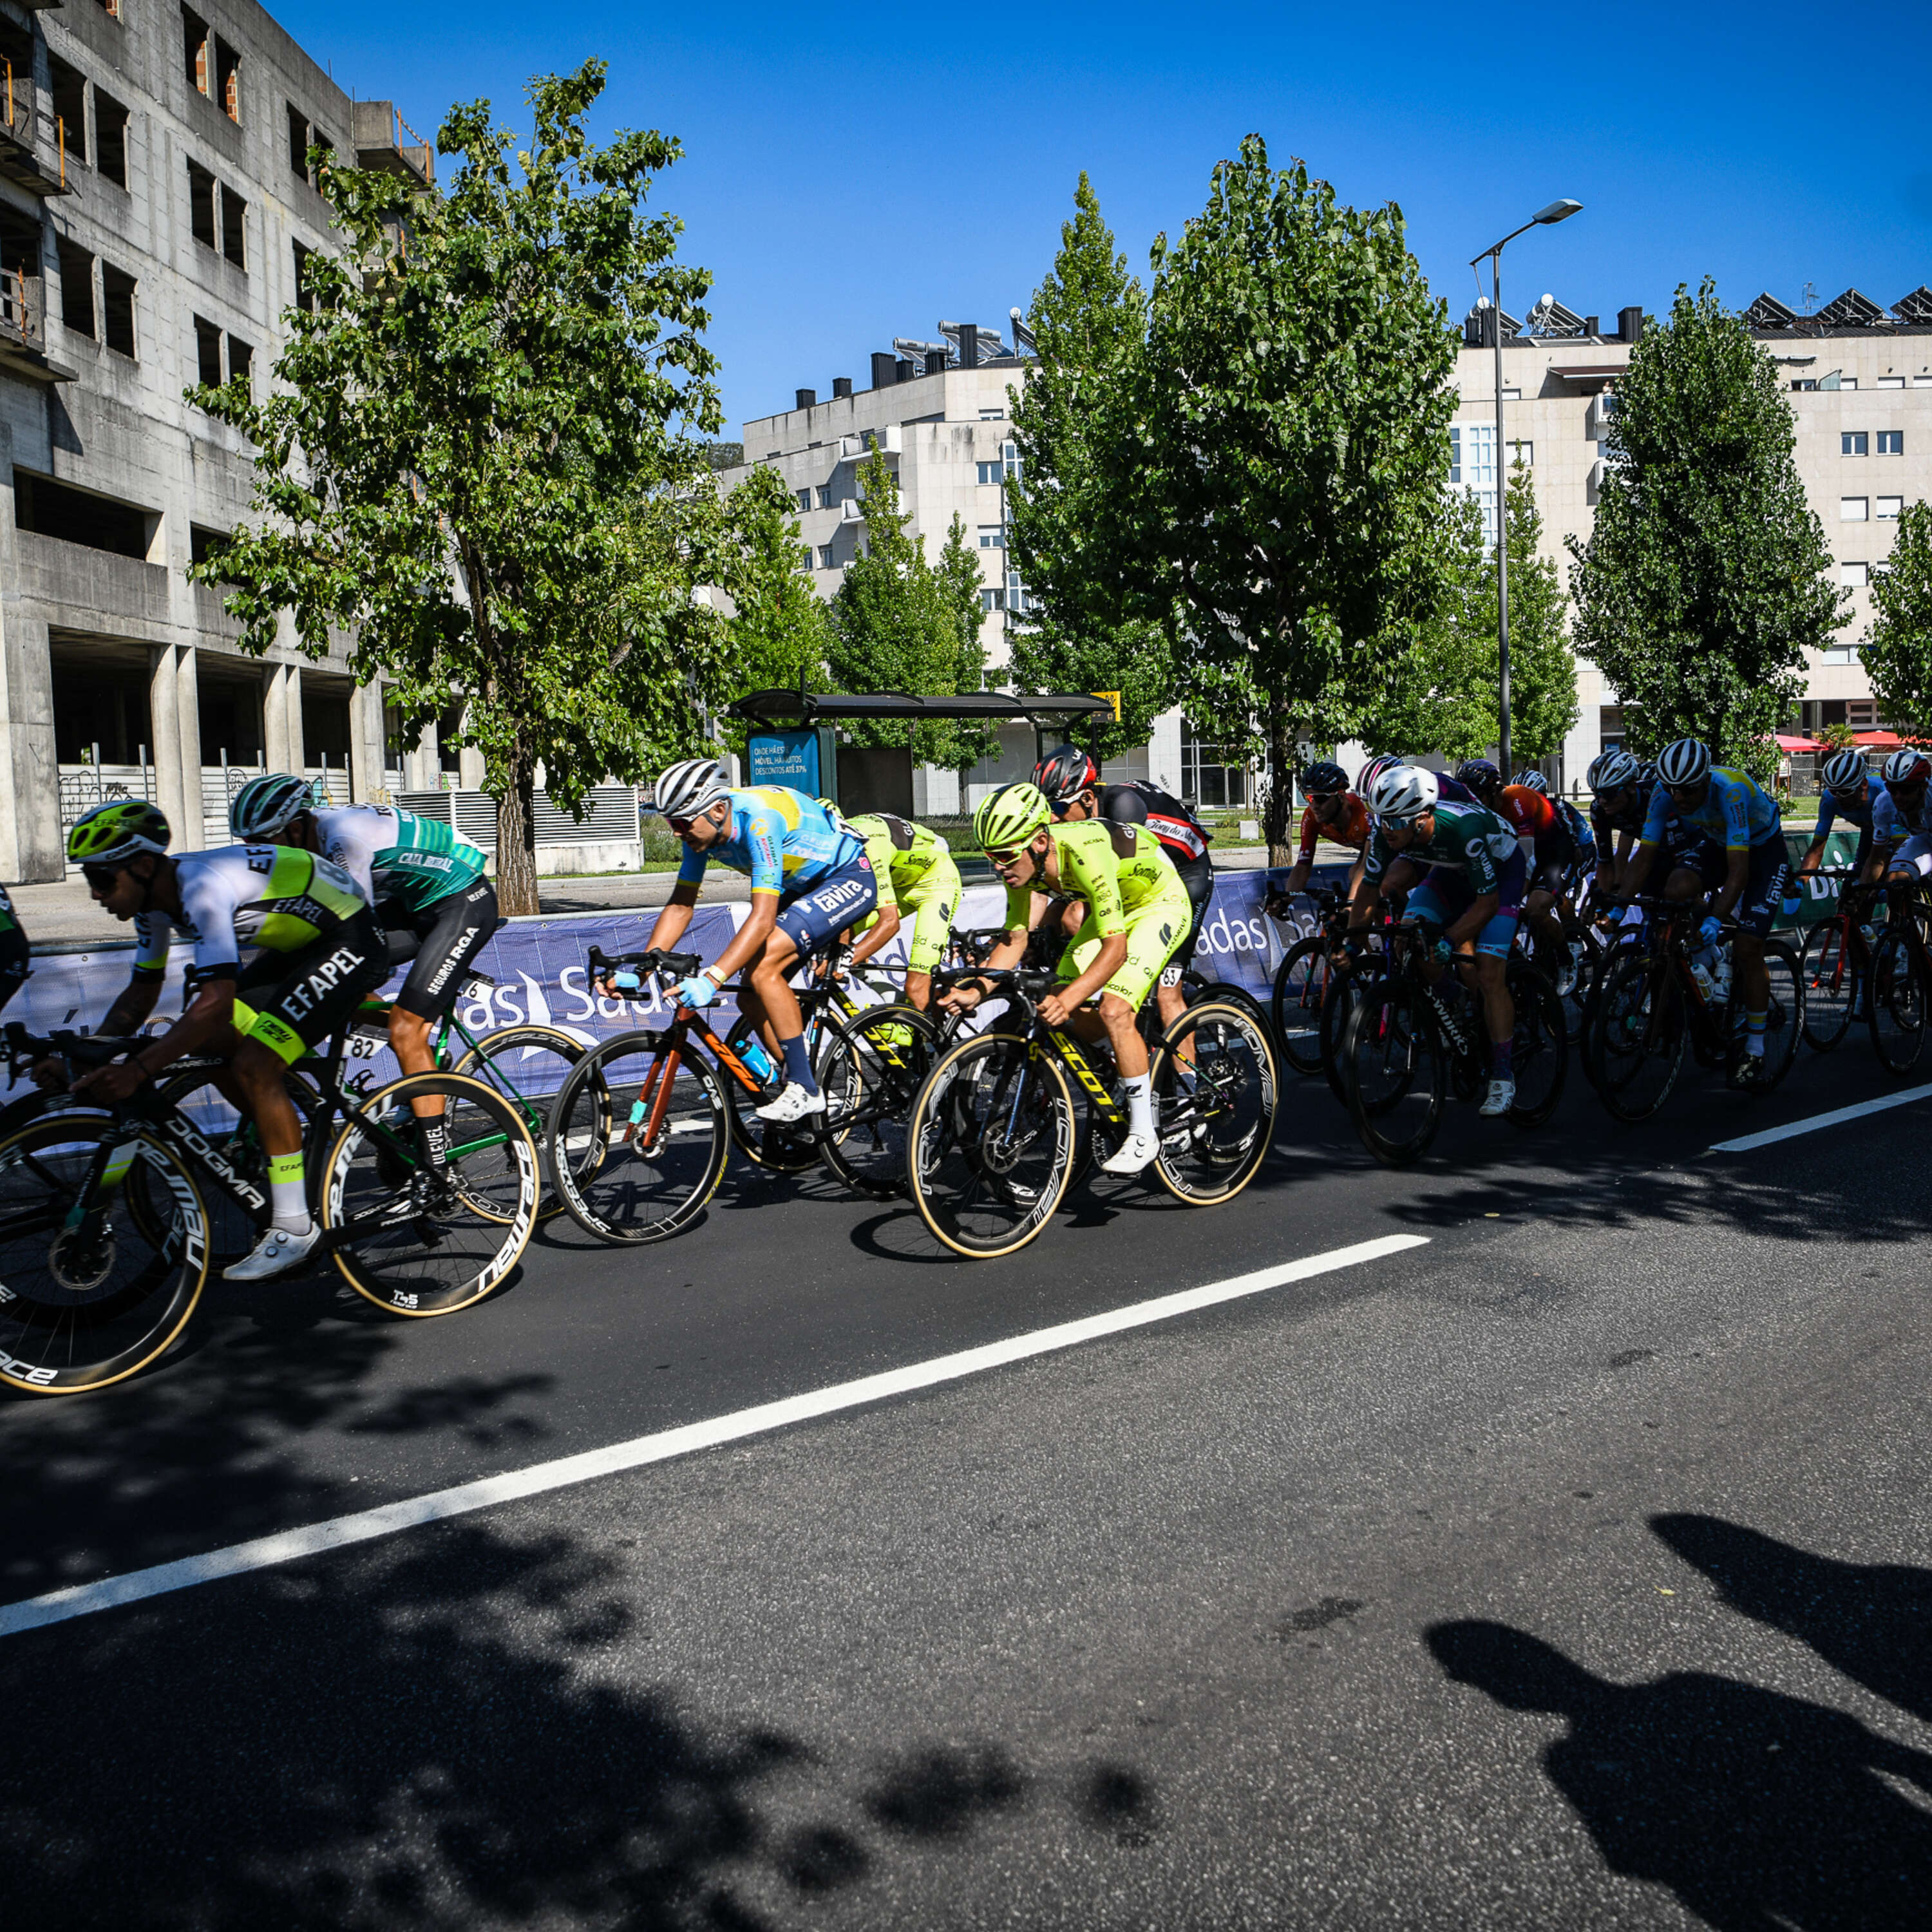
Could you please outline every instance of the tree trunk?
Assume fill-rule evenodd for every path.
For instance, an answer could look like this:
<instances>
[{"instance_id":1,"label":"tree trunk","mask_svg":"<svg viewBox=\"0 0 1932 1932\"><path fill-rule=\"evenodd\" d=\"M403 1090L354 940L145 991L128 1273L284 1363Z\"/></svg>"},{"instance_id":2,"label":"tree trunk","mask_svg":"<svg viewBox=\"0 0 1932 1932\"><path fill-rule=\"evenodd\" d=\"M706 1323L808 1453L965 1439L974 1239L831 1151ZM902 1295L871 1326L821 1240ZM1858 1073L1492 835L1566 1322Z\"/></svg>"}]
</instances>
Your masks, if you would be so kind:
<instances>
[{"instance_id":1,"label":"tree trunk","mask_svg":"<svg viewBox=\"0 0 1932 1932\"><path fill-rule=\"evenodd\" d=\"M1294 853L1291 841L1294 773L1298 744L1288 715L1278 704L1270 702L1267 715L1267 736L1270 766L1268 788L1264 806L1263 825L1270 867L1288 866L1294 862Z\"/></svg>"},{"instance_id":2,"label":"tree trunk","mask_svg":"<svg viewBox=\"0 0 1932 1932\"><path fill-rule=\"evenodd\" d=\"M529 916L540 912L534 843L532 765L526 756L520 753L512 759L506 787L497 801L497 888L500 909L505 916Z\"/></svg>"}]
</instances>

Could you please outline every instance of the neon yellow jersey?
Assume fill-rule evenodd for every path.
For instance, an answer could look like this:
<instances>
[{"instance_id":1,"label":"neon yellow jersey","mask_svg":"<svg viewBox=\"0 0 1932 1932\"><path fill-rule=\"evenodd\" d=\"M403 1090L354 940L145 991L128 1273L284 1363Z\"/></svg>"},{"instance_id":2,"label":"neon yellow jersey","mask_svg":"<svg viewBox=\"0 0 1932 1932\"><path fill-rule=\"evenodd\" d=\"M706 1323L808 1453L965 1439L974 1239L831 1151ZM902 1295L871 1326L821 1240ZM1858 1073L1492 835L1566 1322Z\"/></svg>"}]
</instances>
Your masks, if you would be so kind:
<instances>
[{"instance_id":1,"label":"neon yellow jersey","mask_svg":"<svg viewBox=\"0 0 1932 1932\"><path fill-rule=\"evenodd\" d=\"M862 839L878 884L879 909L900 902L915 903L922 890L935 884L956 884L957 876L946 838L928 829L888 813L858 814L846 821Z\"/></svg>"},{"instance_id":2,"label":"neon yellow jersey","mask_svg":"<svg viewBox=\"0 0 1932 1932\"><path fill-rule=\"evenodd\" d=\"M1081 899L1088 908L1088 919L1100 938L1108 938L1126 932L1127 917L1172 887L1186 895L1177 872L1156 836L1143 825L1101 820L1053 824L1048 830L1058 856L1059 892ZM1009 888L1006 920L1009 929L1030 926L1032 887Z\"/></svg>"}]
</instances>

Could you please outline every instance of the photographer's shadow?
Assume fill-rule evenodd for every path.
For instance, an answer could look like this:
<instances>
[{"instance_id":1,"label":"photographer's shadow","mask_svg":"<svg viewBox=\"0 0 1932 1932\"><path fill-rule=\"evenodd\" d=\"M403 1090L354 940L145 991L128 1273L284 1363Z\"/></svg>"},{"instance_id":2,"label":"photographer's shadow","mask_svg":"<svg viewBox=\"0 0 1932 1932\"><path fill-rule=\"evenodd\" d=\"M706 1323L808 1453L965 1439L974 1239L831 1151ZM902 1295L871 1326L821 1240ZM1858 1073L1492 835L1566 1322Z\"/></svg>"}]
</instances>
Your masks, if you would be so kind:
<instances>
[{"instance_id":1,"label":"photographer's shadow","mask_svg":"<svg viewBox=\"0 0 1932 1932\"><path fill-rule=\"evenodd\" d=\"M1724 1932L1822 1932L1822 1928L1899 1927L1924 1922L1932 1869L1932 1756L1886 1739L1850 1715L1707 1672L1677 1672L1628 1686L1598 1677L1538 1638L1492 1622L1468 1620L1435 1625L1426 1640L1446 1672L1511 1710L1560 1714L1570 1728L1542 1754L1545 1772L1592 1832L1604 1862L1617 1873L1669 1887L1685 1908ZM1925 1794L1917 1802L1899 1794L1888 1778Z\"/></svg>"}]
</instances>

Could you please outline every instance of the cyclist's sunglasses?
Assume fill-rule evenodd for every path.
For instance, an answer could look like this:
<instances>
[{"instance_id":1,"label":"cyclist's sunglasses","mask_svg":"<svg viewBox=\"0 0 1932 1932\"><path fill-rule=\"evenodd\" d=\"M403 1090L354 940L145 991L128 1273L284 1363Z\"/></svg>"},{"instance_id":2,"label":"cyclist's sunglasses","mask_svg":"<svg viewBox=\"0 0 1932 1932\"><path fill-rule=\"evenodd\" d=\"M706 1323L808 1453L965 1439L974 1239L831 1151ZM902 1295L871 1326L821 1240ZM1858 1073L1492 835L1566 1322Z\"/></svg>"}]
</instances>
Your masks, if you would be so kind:
<instances>
[{"instance_id":1,"label":"cyclist's sunglasses","mask_svg":"<svg viewBox=\"0 0 1932 1932\"><path fill-rule=\"evenodd\" d=\"M1346 792L1340 790L1322 792L1310 792L1306 794L1309 801L1318 811L1340 802L1346 797Z\"/></svg>"},{"instance_id":2,"label":"cyclist's sunglasses","mask_svg":"<svg viewBox=\"0 0 1932 1932\"><path fill-rule=\"evenodd\" d=\"M1056 818L1064 818L1072 808L1091 788L1083 788L1062 797L1048 798L1049 808Z\"/></svg>"},{"instance_id":3,"label":"cyclist's sunglasses","mask_svg":"<svg viewBox=\"0 0 1932 1932\"><path fill-rule=\"evenodd\" d=\"M1682 784L1666 784L1665 788L1672 796L1695 796L1704 790L1708 783L1708 778L1701 778L1695 782Z\"/></svg>"},{"instance_id":4,"label":"cyclist's sunglasses","mask_svg":"<svg viewBox=\"0 0 1932 1932\"><path fill-rule=\"evenodd\" d=\"M120 865L100 863L85 863L81 868L84 880L88 887L94 891L105 892L112 890L124 867Z\"/></svg>"},{"instance_id":5,"label":"cyclist's sunglasses","mask_svg":"<svg viewBox=\"0 0 1932 1932\"><path fill-rule=\"evenodd\" d=\"M1005 868L1015 865L1031 850L1030 844L1012 848L984 848L984 855L989 862L996 868Z\"/></svg>"}]
</instances>

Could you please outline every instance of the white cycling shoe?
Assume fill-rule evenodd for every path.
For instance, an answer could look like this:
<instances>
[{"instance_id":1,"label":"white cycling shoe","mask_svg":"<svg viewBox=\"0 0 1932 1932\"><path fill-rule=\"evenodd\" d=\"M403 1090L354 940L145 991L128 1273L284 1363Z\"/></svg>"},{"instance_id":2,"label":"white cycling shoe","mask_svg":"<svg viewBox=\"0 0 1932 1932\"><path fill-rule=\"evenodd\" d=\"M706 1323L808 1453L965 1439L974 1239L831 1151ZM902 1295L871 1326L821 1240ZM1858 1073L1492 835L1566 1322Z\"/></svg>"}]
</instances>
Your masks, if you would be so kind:
<instances>
[{"instance_id":1,"label":"white cycling shoe","mask_svg":"<svg viewBox=\"0 0 1932 1932\"><path fill-rule=\"evenodd\" d=\"M754 1110L758 1118L774 1125L787 1126L825 1112L826 1102L822 1092L808 1094L800 1084L793 1082L788 1084L774 1100Z\"/></svg>"},{"instance_id":2,"label":"white cycling shoe","mask_svg":"<svg viewBox=\"0 0 1932 1932\"><path fill-rule=\"evenodd\" d=\"M1491 1078L1486 1096L1478 1112L1483 1118L1496 1118L1507 1114L1514 1104L1516 1094L1516 1085L1513 1078Z\"/></svg>"},{"instance_id":3,"label":"white cycling shoe","mask_svg":"<svg viewBox=\"0 0 1932 1932\"><path fill-rule=\"evenodd\" d=\"M1141 1172L1159 1156L1161 1144L1157 1136L1130 1133L1120 1149L1102 1164L1103 1171L1112 1175L1130 1176Z\"/></svg>"},{"instance_id":4,"label":"white cycling shoe","mask_svg":"<svg viewBox=\"0 0 1932 1932\"><path fill-rule=\"evenodd\" d=\"M223 1279L232 1281L254 1281L274 1277L294 1268L312 1252L321 1238L321 1228L312 1221L309 1230L299 1234L272 1226L248 1256L225 1269Z\"/></svg>"}]
</instances>

